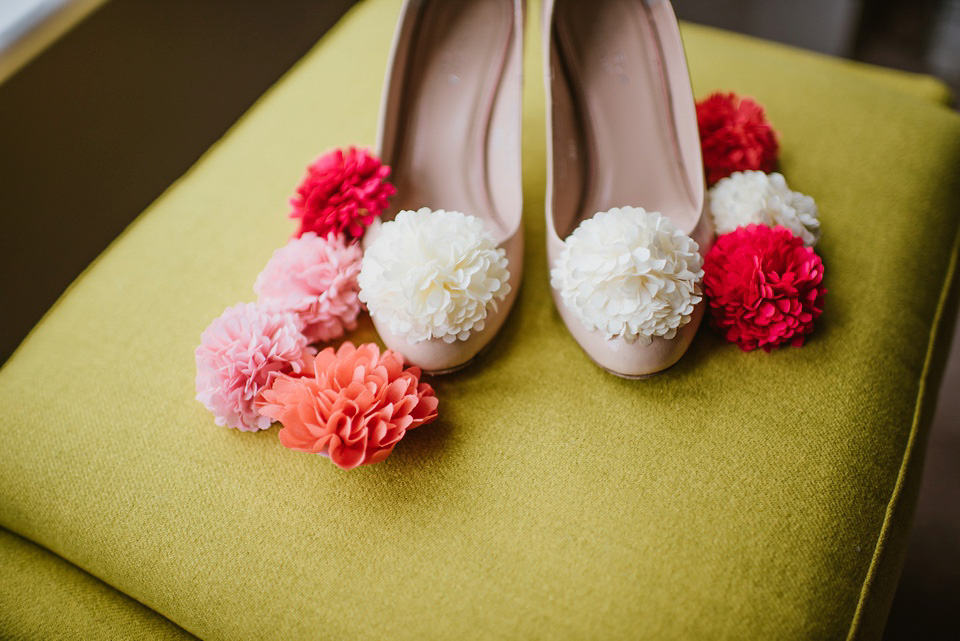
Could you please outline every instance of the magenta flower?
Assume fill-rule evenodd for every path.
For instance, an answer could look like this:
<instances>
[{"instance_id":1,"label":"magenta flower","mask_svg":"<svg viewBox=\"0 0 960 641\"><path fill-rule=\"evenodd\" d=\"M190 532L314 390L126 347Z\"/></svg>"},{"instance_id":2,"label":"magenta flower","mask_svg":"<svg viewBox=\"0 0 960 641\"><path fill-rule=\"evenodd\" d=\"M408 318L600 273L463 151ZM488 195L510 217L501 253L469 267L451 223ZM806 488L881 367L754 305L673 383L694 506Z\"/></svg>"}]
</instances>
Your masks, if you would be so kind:
<instances>
[{"instance_id":1,"label":"magenta flower","mask_svg":"<svg viewBox=\"0 0 960 641\"><path fill-rule=\"evenodd\" d=\"M380 160L366 151L351 147L345 151L336 149L320 157L308 167L307 174L290 203L293 209L291 217L301 221L296 237L312 231L322 238L333 234L343 234L354 239L362 237L366 227L388 207L388 200L397 190L386 180L390 173L390 167L382 164Z\"/></svg>"}]
</instances>

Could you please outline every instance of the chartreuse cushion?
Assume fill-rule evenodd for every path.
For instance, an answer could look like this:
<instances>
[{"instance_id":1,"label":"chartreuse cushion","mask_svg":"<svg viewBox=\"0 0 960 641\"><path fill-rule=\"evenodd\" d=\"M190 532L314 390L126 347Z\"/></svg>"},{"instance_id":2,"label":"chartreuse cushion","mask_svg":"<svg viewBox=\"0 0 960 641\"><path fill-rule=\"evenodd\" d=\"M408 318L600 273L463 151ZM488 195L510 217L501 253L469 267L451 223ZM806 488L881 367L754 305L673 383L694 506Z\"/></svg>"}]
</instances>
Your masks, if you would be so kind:
<instances>
[{"instance_id":1,"label":"chartreuse cushion","mask_svg":"<svg viewBox=\"0 0 960 641\"><path fill-rule=\"evenodd\" d=\"M183 641L196 638L168 620L67 562L7 530L0 530L0 639L123 639L129 641Z\"/></svg>"},{"instance_id":2,"label":"chartreuse cushion","mask_svg":"<svg viewBox=\"0 0 960 641\"><path fill-rule=\"evenodd\" d=\"M746 354L703 327L687 356L674 368L650 380L627 382L595 368L566 332L550 301L544 253L544 129L536 7L528 23L525 158L527 269L518 307L492 350L469 370L433 381L441 401L441 419L410 434L385 463L345 472L320 457L285 450L272 430L252 435L218 427L194 397L194 348L204 327L228 305L253 298L252 282L270 255L293 231L285 203L308 161L330 147L374 141L380 86L400 0L365 0L210 152L131 226L68 291L0 372L0 401L6 427L0 454L0 524L44 547L203 639L455 639L788 639L878 637L897 578L938 371L937 360L960 215L960 117L943 106L944 91L930 80L881 72L689 25L684 31L697 95L721 88L755 96L782 134L782 170L793 188L815 196L822 213L827 304L817 331L804 348ZM15 610L21 617L43 617L55 604ZM37 575L23 597L44 598ZM368 325L353 340L373 338Z\"/></svg>"}]
</instances>

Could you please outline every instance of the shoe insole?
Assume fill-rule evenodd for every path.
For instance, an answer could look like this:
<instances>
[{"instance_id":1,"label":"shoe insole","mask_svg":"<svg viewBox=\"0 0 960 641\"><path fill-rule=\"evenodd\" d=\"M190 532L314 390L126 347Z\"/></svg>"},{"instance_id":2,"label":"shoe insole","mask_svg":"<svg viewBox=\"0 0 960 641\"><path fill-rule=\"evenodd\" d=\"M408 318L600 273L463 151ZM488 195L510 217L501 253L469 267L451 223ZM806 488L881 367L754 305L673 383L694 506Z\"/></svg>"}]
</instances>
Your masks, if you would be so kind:
<instances>
[{"instance_id":1,"label":"shoe insole","mask_svg":"<svg viewBox=\"0 0 960 641\"><path fill-rule=\"evenodd\" d=\"M698 216L683 167L664 72L663 54L651 19L641 0L557 1L554 22L559 67L555 82L564 82L572 122L555 126L573 127L559 152L566 154L565 180L581 180L582 185L561 187L578 202L556 202L557 232L564 239L582 220L614 207L636 206L668 215L682 228ZM577 165L576 171L569 168L570 162Z\"/></svg>"},{"instance_id":2,"label":"shoe insole","mask_svg":"<svg viewBox=\"0 0 960 641\"><path fill-rule=\"evenodd\" d=\"M397 191L391 211L424 207L458 211L484 219L499 242L515 229L513 217L501 211L490 186L510 163L497 158L496 151L504 142L504 135L518 137L519 115L515 106L517 125L511 129L509 123L495 127L498 94L513 36L513 0L428 0L415 9L421 12L406 70L393 164Z\"/></svg>"}]
</instances>

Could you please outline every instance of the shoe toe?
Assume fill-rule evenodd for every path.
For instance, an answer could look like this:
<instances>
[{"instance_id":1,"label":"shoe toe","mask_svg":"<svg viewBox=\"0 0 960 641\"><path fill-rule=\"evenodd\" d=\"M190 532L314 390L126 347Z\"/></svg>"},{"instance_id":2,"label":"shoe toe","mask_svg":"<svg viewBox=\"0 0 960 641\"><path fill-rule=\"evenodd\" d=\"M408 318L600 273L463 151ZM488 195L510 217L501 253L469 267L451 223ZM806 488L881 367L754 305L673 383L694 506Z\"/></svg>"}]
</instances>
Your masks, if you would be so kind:
<instances>
[{"instance_id":1,"label":"shoe toe","mask_svg":"<svg viewBox=\"0 0 960 641\"><path fill-rule=\"evenodd\" d=\"M688 349L699 326L706 308L703 301L695 307L689 322L678 330L673 338L654 337L648 344L637 340L630 342L622 338L608 339L599 331L586 328L583 323L564 308L562 302L558 300L557 305L569 331L580 346L595 363L607 371L620 377L634 379L645 378L665 370L677 363Z\"/></svg>"},{"instance_id":2,"label":"shoe toe","mask_svg":"<svg viewBox=\"0 0 960 641\"><path fill-rule=\"evenodd\" d=\"M400 212L393 221L372 226L364 240L365 252L359 279L361 301L366 304L379 334L387 347L402 354L407 362L432 373L445 373L464 366L491 341L502 325L516 297L522 266L522 236L518 233L499 245L480 219L457 212L424 210Z\"/></svg>"},{"instance_id":3,"label":"shoe toe","mask_svg":"<svg viewBox=\"0 0 960 641\"><path fill-rule=\"evenodd\" d=\"M601 212L584 221L563 241L552 245L551 280L555 302L572 334L594 361L611 372L626 377L642 377L658 372L675 363L687 348L702 315L702 296L699 285L703 275L700 247L694 239L679 229L663 214L636 207L623 207Z\"/></svg>"}]
</instances>

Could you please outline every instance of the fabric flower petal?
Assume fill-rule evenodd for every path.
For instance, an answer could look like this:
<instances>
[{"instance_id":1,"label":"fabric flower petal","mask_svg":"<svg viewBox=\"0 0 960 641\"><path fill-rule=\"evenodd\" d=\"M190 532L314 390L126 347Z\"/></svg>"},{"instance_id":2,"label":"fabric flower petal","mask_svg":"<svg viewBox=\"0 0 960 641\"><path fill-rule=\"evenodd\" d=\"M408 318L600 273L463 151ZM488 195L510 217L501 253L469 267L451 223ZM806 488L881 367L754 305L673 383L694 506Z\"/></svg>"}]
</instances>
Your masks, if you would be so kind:
<instances>
[{"instance_id":1,"label":"fabric flower petal","mask_svg":"<svg viewBox=\"0 0 960 641\"><path fill-rule=\"evenodd\" d=\"M588 329L600 331L609 339L619 338L631 343L638 340L648 345L654 337L673 338L678 330L689 322L695 305L701 301L699 282L702 277L702 261L697 243L678 229L662 214L633 207L624 207L602 212L582 222L566 240L551 272L551 284L560 294L564 303Z\"/></svg>"},{"instance_id":2,"label":"fabric flower petal","mask_svg":"<svg viewBox=\"0 0 960 641\"><path fill-rule=\"evenodd\" d=\"M728 340L737 344L746 352L762 347L766 352L783 345L801 346L806 336L813 331L815 321L822 313L826 289L822 284L824 272L822 261L812 248L804 246L803 240L784 227L773 228L763 225L749 225L720 236L704 260L704 288L708 296L711 324Z\"/></svg>"},{"instance_id":3,"label":"fabric flower petal","mask_svg":"<svg viewBox=\"0 0 960 641\"><path fill-rule=\"evenodd\" d=\"M488 313L510 293L508 264L504 250L498 246L481 219L461 213L423 208L417 211L401 211L394 220L383 225L378 236L365 252L359 277L360 299L368 308L373 317L387 324L391 332L415 342L431 339L441 339L447 342L467 339L472 332L482 330Z\"/></svg>"},{"instance_id":4,"label":"fabric flower petal","mask_svg":"<svg viewBox=\"0 0 960 641\"><path fill-rule=\"evenodd\" d=\"M365 150L350 147L346 150L336 149L322 156L308 166L307 173L290 202L292 209L290 217L299 220L298 237L312 231L320 237L342 234L349 238L360 238L368 225L388 207L388 201L396 192L394 186L387 181L390 171L389 166L383 165L380 160Z\"/></svg>"},{"instance_id":5,"label":"fabric flower petal","mask_svg":"<svg viewBox=\"0 0 960 641\"><path fill-rule=\"evenodd\" d=\"M755 170L772 173L776 167L779 149L776 133L767 119L763 107L749 98L742 98L733 93L721 93L717 92L697 103L696 108L703 160L708 185L712 185L736 171Z\"/></svg>"},{"instance_id":6,"label":"fabric flower petal","mask_svg":"<svg viewBox=\"0 0 960 641\"><path fill-rule=\"evenodd\" d=\"M354 345L346 341L339 349L327 348L316 357L313 376L281 376L261 392L256 405L264 418L281 421L283 427L278 434L281 444L288 448L328 456L333 463L344 469L380 462L388 456L407 431L435 420L437 416L437 403L431 386L419 381L420 372L417 368L402 369L402 357L389 350L381 352L375 344ZM381 363L395 363L399 358L400 370L384 367Z\"/></svg>"},{"instance_id":7,"label":"fabric flower petal","mask_svg":"<svg viewBox=\"0 0 960 641\"><path fill-rule=\"evenodd\" d=\"M766 174L760 171L735 172L718 182L709 192L709 208L713 217L717 234L722 235L751 224L763 224L771 227L783 226L802 239L805 245L814 246L820 238L820 225L817 205L811 197L790 190L783 176L778 173Z\"/></svg>"},{"instance_id":8,"label":"fabric flower petal","mask_svg":"<svg viewBox=\"0 0 960 641\"><path fill-rule=\"evenodd\" d=\"M310 342L329 341L342 336L345 332L356 328L358 315L362 307L357 280L361 265L362 251L356 243L347 244L343 236L320 237L313 232L307 232L276 251L257 279L254 288L260 304L272 309L294 313L301 319L304 334Z\"/></svg>"},{"instance_id":9,"label":"fabric flower petal","mask_svg":"<svg viewBox=\"0 0 960 641\"><path fill-rule=\"evenodd\" d=\"M197 400L213 413L217 424L245 431L254 431L268 428L271 422L259 414L254 405L260 391L280 374L301 374L314 353L301 332L302 325L295 315L247 303L228 308L206 328L201 337L201 343L195 351Z\"/></svg>"}]
</instances>

